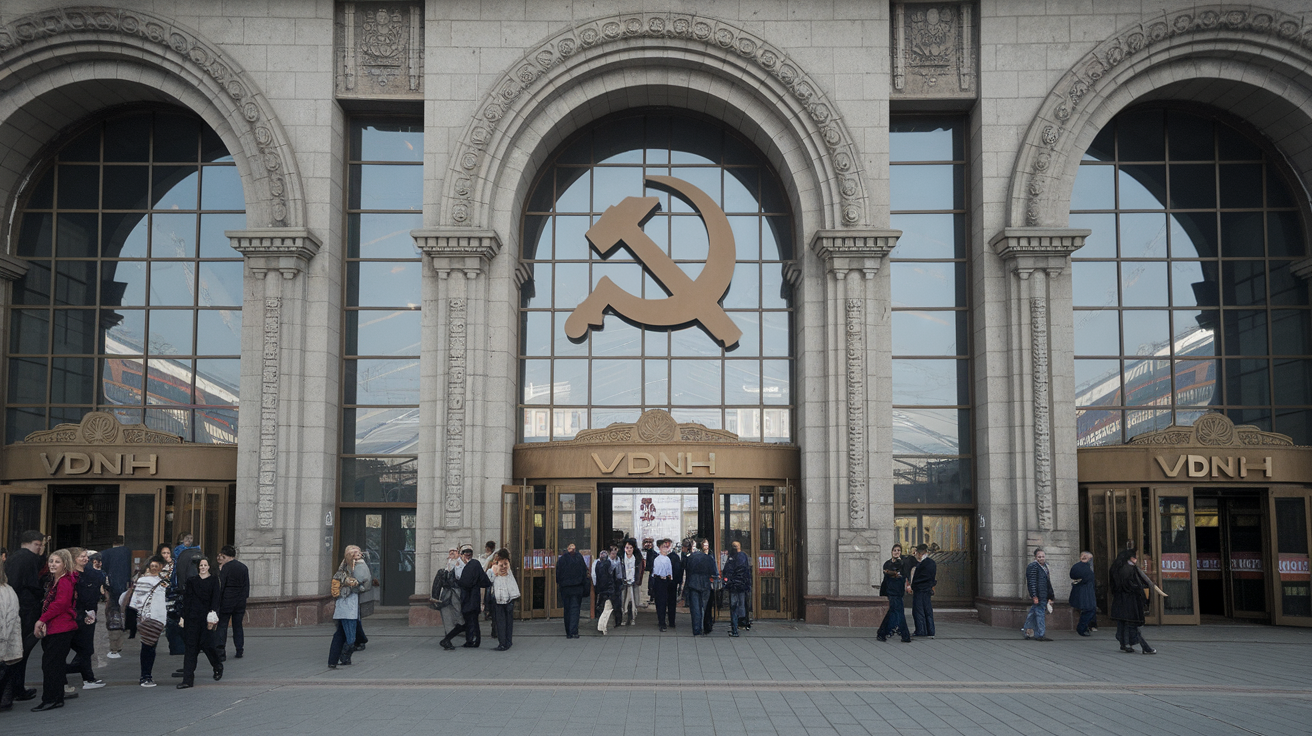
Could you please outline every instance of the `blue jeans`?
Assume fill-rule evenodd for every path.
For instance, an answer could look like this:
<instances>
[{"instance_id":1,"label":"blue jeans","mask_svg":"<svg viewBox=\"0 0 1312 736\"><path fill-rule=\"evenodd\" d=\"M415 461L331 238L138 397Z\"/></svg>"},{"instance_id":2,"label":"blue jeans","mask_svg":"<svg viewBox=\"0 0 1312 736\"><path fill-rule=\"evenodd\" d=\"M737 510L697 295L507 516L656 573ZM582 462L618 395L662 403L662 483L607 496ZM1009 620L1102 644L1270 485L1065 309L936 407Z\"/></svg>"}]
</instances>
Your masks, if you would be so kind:
<instances>
[{"instance_id":1,"label":"blue jeans","mask_svg":"<svg viewBox=\"0 0 1312 736\"><path fill-rule=\"evenodd\" d=\"M687 594L692 622L693 633L695 636L703 634L703 620L708 591L699 591L688 588Z\"/></svg>"},{"instance_id":2,"label":"blue jeans","mask_svg":"<svg viewBox=\"0 0 1312 736\"><path fill-rule=\"evenodd\" d=\"M336 619L337 626L330 646L329 665L334 667L341 660L344 649L348 657L355 643L356 619Z\"/></svg>"},{"instance_id":3,"label":"blue jeans","mask_svg":"<svg viewBox=\"0 0 1312 736\"><path fill-rule=\"evenodd\" d=\"M1034 637L1043 637L1046 633L1046 613L1047 601L1041 601L1040 603L1031 605L1029 609L1025 622L1022 628L1027 629L1034 629Z\"/></svg>"},{"instance_id":4,"label":"blue jeans","mask_svg":"<svg viewBox=\"0 0 1312 736\"><path fill-rule=\"evenodd\" d=\"M140 648L140 653L139 657L140 665L140 679L144 681L152 679L153 665L155 661L157 652L155 646L151 645L147 645L143 643Z\"/></svg>"},{"instance_id":5,"label":"blue jeans","mask_svg":"<svg viewBox=\"0 0 1312 736\"><path fill-rule=\"evenodd\" d=\"M578 636L578 629L581 605L581 596L577 595L563 595L564 620L564 624L567 637L573 637Z\"/></svg>"},{"instance_id":6,"label":"blue jeans","mask_svg":"<svg viewBox=\"0 0 1312 736\"><path fill-rule=\"evenodd\" d=\"M887 620L887 630L881 629L885 636L890 635L895 631L900 634L903 641L910 641L910 635L905 616L903 595L893 596L888 596L889 608Z\"/></svg>"},{"instance_id":7,"label":"blue jeans","mask_svg":"<svg viewBox=\"0 0 1312 736\"><path fill-rule=\"evenodd\" d=\"M746 603L747 591L730 591L730 626L731 633L737 634L738 630L738 623L739 619L746 616Z\"/></svg>"},{"instance_id":8,"label":"blue jeans","mask_svg":"<svg viewBox=\"0 0 1312 736\"><path fill-rule=\"evenodd\" d=\"M913 590L913 606L914 636L935 636L935 628L932 604L932 590L928 589Z\"/></svg>"},{"instance_id":9,"label":"blue jeans","mask_svg":"<svg viewBox=\"0 0 1312 736\"><path fill-rule=\"evenodd\" d=\"M1080 617L1076 627L1077 633L1083 634L1087 632L1096 616L1096 609L1089 609L1080 611Z\"/></svg>"}]
</instances>

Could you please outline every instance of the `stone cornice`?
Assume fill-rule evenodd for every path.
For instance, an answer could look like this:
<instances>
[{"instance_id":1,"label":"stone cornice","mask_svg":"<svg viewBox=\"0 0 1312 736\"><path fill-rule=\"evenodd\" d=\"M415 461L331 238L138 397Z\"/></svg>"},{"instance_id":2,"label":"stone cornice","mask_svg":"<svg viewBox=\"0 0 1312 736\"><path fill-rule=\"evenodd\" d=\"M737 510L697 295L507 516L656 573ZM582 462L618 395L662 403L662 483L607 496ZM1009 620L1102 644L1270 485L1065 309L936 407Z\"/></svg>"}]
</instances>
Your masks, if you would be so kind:
<instances>
[{"instance_id":1,"label":"stone cornice","mask_svg":"<svg viewBox=\"0 0 1312 736\"><path fill-rule=\"evenodd\" d=\"M416 247L425 254L440 277L445 279L452 271L464 273L467 278L474 278L483 273L490 262L502 249L502 242L495 231L464 228L433 228L412 230L411 234L415 241Z\"/></svg>"},{"instance_id":2,"label":"stone cornice","mask_svg":"<svg viewBox=\"0 0 1312 736\"><path fill-rule=\"evenodd\" d=\"M277 271L286 279L293 279L299 273L305 270L309 262L319 252L320 242L307 228L260 228L254 229L225 231L225 235L230 239L231 247L243 255L252 272L259 278L263 278L271 271Z\"/></svg>"},{"instance_id":3,"label":"stone cornice","mask_svg":"<svg viewBox=\"0 0 1312 736\"><path fill-rule=\"evenodd\" d=\"M896 245L903 231L886 229L846 229L842 230L817 230L811 241L810 247L826 264L827 270L841 276L852 270L861 270L866 279L872 279L882 266L884 260Z\"/></svg>"},{"instance_id":4,"label":"stone cornice","mask_svg":"<svg viewBox=\"0 0 1312 736\"><path fill-rule=\"evenodd\" d=\"M0 279L8 281L16 281L24 277L29 268L29 264L26 260L5 254L0 254Z\"/></svg>"},{"instance_id":5,"label":"stone cornice","mask_svg":"<svg viewBox=\"0 0 1312 736\"><path fill-rule=\"evenodd\" d=\"M1024 278L1032 271L1041 269L1055 275L1067 267L1072 253L1081 248L1092 231L1087 229L1061 228L1019 227L1005 229L991 240L990 244L1001 258L1009 263L1011 268Z\"/></svg>"}]
</instances>

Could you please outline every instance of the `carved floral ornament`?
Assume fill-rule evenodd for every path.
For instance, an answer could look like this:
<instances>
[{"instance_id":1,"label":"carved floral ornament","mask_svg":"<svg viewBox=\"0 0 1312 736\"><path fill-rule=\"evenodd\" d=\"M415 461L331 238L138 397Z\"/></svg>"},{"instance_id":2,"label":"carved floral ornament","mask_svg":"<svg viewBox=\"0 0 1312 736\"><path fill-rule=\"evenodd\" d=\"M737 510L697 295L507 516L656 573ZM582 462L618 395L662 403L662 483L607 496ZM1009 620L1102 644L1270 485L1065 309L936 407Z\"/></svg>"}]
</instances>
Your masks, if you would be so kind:
<instances>
[{"instance_id":1,"label":"carved floral ornament","mask_svg":"<svg viewBox=\"0 0 1312 736\"><path fill-rule=\"evenodd\" d=\"M296 173L288 170L283 153L290 150L285 135L262 94L238 64L194 31L171 20L141 11L102 7L69 7L24 16L0 27L0 68L13 68L26 46L48 39L74 39L85 36L108 47L115 44L144 48L153 54L162 55L187 67L201 79L210 78L221 92L217 94L198 81L195 86L212 99L233 124L233 128L247 141L246 152L252 175L263 180L267 189L271 223L280 226L300 224L303 219Z\"/></svg>"},{"instance_id":2,"label":"carved floral ornament","mask_svg":"<svg viewBox=\"0 0 1312 736\"><path fill-rule=\"evenodd\" d=\"M679 423L667 412L660 410L647 410L633 423L614 423L605 428L580 431L575 438L551 444L587 445L636 442L665 444L679 442L714 443L740 443L738 435L725 430L710 429L700 424L692 423Z\"/></svg>"},{"instance_id":3,"label":"carved floral ornament","mask_svg":"<svg viewBox=\"0 0 1312 736\"><path fill-rule=\"evenodd\" d=\"M1022 190L1013 192L1013 203L1024 201L1024 224L1030 226L1044 224L1050 186L1059 180L1067 158L1084 152L1070 150L1068 139L1079 131L1078 123L1086 119L1097 101L1105 97L1103 88L1113 84L1117 68L1174 40L1192 36L1231 38L1246 36L1260 37L1264 42L1273 39L1312 51L1312 25L1299 16L1254 6L1213 5L1163 14L1125 28L1078 60L1050 92L1027 133L1026 144L1016 180ZM1012 222L1020 218L1013 212Z\"/></svg>"},{"instance_id":4,"label":"carved floral ornament","mask_svg":"<svg viewBox=\"0 0 1312 736\"><path fill-rule=\"evenodd\" d=\"M728 63L752 64L781 83L803 111L809 134L819 139L821 152L831 164L840 197L840 220L843 227L859 226L865 219L865 193L853 138L820 86L781 50L740 28L712 18L671 13L621 14L584 23L543 41L514 63L481 101L456 150L441 215L450 225L476 227L486 224L476 222L474 197L480 183L490 176L492 163L489 149L519 97L540 85L558 67L564 68L589 57L591 51L613 44L660 39L699 43L721 54Z\"/></svg>"},{"instance_id":5,"label":"carved floral ornament","mask_svg":"<svg viewBox=\"0 0 1312 736\"><path fill-rule=\"evenodd\" d=\"M35 431L26 436L21 442L27 444L110 445L125 444L184 444L181 436L151 429L141 424L122 425L113 413L94 411L84 415L79 423L62 423L52 429Z\"/></svg>"},{"instance_id":6,"label":"carved floral ornament","mask_svg":"<svg viewBox=\"0 0 1312 736\"><path fill-rule=\"evenodd\" d=\"M1287 435L1263 431L1251 425L1235 425L1226 415L1216 412L1210 412L1198 418L1192 426L1171 426L1164 429L1139 435L1129 440L1128 445L1216 446L1294 446L1292 439Z\"/></svg>"}]
</instances>

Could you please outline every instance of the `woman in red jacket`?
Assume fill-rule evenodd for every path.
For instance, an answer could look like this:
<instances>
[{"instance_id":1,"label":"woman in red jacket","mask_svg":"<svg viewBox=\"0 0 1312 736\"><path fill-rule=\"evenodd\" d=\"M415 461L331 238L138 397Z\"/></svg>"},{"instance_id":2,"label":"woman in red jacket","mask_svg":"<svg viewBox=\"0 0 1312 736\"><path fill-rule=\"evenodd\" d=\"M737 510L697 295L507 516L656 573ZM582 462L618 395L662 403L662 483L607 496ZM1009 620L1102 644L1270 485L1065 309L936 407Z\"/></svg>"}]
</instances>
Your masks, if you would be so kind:
<instances>
[{"instance_id":1,"label":"woman in red jacket","mask_svg":"<svg viewBox=\"0 0 1312 736\"><path fill-rule=\"evenodd\" d=\"M44 600L42 613L34 628L34 635L42 640L42 667L44 682L41 703L33 711L45 711L62 707L64 703L64 687L66 683L66 661L74 637L78 628L75 607L75 576L72 557L67 549L53 551L48 559L48 567L51 583Z\"/></svg>"}]
</instances>

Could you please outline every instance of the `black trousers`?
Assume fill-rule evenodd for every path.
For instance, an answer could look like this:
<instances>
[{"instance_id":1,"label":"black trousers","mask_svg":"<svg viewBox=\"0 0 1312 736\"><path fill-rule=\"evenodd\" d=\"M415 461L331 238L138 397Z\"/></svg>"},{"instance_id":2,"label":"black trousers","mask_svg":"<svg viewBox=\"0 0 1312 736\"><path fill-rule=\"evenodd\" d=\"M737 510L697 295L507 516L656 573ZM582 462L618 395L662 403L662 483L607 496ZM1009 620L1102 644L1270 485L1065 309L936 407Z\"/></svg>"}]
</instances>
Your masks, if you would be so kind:
<instances>
[{"instance_id":1,"label":"black trousers","mask_svg":"<svg viewBox=\"0 0 1312 736\"><path fill-rule=\"evenodd\" d=\"M204 618L186 620L182 632L185 648L182 682L186 684L194 684L194 674L198 661L199 652L204 652L209 663L216 672L222 669L214 642L213 632L210 632Z\"/></svg>"},{"instance_id":2,"label":"black trousers","mask_svg":"<svg viewBox=\"0 0 1312 736\"><path fill-rule=\"evenodd\" d=\"M500 646L507 649L511 647L513 642L513 620L514 602L502 604L493 604L493 610L495 634Z\"/></svg>"},{"instance_id":3,"label":"black trousers","mask_svg":"<svg viewBox=\"0 0 1312 736\"><path fill-rule=\"evenodd\" d=\"M653 586L658 623L661 626L675 627L677 587L673 580L665 579L655 579Z\"/></svg>"},{"instance_id":4,"label":"black trousers","mask_svg":"<svg viewBox=\"0 0 1312 736\"><path fill-rule=\"evenodd\" d=\"M62 703L64 699L64 687L67 680L66 671L66 662L76 631L69 631L57 634L48 634L42 638L42 660L43 682L42 703Z\"/></svg>"},{"instance_id":5,"label":"black trousers","mask_svg":"<svg viewBox=\"0 0 1312 736\"><path fill-rule=\"evenodd\" d=\"M356 638L355 643L357 646L362 645L366 645L368 642L368 638L365 633L363 628L362 619L357 617L356 622Z\"/></svg>"},{"instance_id":6,"label":"black trousers","mask_svg":"<svg viewBox=\"0 0 1312 736\"><path fill-rule=\"evenodd\" d=\"M222 654L226 655L226 649L229 624L231 624L233 641L237 654L243 653L244 647L244 637L243 622L245 610L219 613L219 624L215 632L215 647Z\"/></svg>"},{"instance_id":7,"label":"black trousers","mask_svg":"<svg viewBox=\"0 0 1312 736\"><path fill-rule=\"evenodd\" d=\"M79 620L79 627L74 636L71 647L76 656L66 667L66 674L80 673L84 682L94 681L95 677L92 665L92 659L94 652L94 646L95 624L88 624L83 620Z\"/></svg>"},{"instance_id":8,"label":"black trousers","mask_svg":"<svg viewBox=\"0 0 1312 736\"><path fill-rule=\"evenodd\" d=\"M444 637L444 641L449 642L461 633L465 634L466 643L476 645L481 643L481 631L479 621L479 611L475 610L471 612L462 613L463 618L463 622L455 627Z\"/></svg>"},{"instance_id":9,"label":"black trousers","mask_svg":"<svg viewBox=\"0 0 1312 736\"><path fill-rule=\"evenodd\" d=\"M1125 647L1132 647L1137 643L1141 645L1142 649L1148 650L1153 648L1141 637L1139 624L1118 620L1116 639Z\"/></svg>"},{"instance_id":10,"label":"black trousers","mask_svg":"<svg viewBox=\"0 0 1312 736\"><path fill-rule=\"evenodd\" d=\"M0 708L7 708L12 706L13 700L15 693L13 689L13 678L15 665L7 665L3 662L0 662Z\"/></svg>"}]
</instances>

